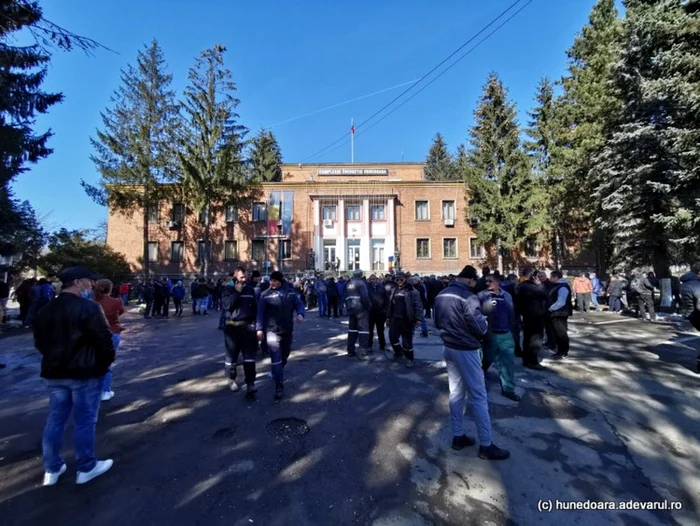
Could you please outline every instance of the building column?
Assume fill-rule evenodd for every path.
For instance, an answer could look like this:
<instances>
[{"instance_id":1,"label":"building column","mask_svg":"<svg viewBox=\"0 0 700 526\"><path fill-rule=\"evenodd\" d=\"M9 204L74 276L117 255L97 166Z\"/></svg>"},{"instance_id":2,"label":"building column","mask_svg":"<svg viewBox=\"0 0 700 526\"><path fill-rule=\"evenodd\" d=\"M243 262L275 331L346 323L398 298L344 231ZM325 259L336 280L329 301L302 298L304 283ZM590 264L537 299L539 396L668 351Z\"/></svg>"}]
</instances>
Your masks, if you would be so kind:
<instances>
[{"instance_id":1,"label":"building column","mask_svg":"<svg viewBox=\"0 0 700 526\"><path fill-rule=\"evenodd\" d=\"M313 241L312 246L315 253L314 268L323 268L323 249L322 232L320 216L320 205L319 200L315 199L313 201Z\"/></svg>"},{"instance_id":2,"label":"building column","mask_svg":"<svg viewBox=\"0 0 700 526\"><path fill-rule=\"evenodd\" d=\"M366 272L371 273L372 266L371 264L372 258L370 253L371 249L371 243L370 216L371 212L368 198L363 199L362 214L362 235L360 241L360 268Z\"/></svg>"},{"instance_id":3,"label":"building column","mask_svg":"<svg viewBox=\"0 0 700 526\"><path fill-rule=\"evenodd\" d=\"M385 240L385 257L387 264L388 269L388 258L393 257L396 247L395 241L396 237L395 211L394 204L394 197L390 197L387 199L386 208L387 230ZM395 268L395 261L392 266Z\"/></svg>"},{"instance_id":4,"label":"building column","mask_svg":"<svg viewBox=\"0 0 700 526\"><path fill-rule=\"evenodd\" d=\"M336 253L336 257L340 259L339 270L343 271L346 270L346 252L345 254L346 246L345 239L346 233L345 210L344 200L339 198L337 206L337 214L336 218L337 224Z\"/></svg>"}]
</instances>

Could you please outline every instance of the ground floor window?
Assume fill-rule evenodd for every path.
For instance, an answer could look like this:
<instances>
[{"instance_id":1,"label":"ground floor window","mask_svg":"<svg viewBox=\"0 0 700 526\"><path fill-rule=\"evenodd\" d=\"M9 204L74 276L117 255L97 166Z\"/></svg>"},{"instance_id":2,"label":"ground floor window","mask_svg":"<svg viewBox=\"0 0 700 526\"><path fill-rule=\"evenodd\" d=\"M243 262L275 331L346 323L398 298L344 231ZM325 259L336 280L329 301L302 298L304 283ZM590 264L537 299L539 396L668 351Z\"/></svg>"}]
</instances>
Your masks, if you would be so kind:
<instances>
[{"instance_id":1,"label":"ground floor window","mask_svg":"<svg viewBox=\"0 0 700 526\"><path fill-rule=\"evenodd\" d=\"M158 260L158 242L156 241L149 241L148 244L148 261L151 262L157 262Z\"/></svg>"},{"instance_id":2,"label":"ground floor window","mask_svg":"<svg viewBox=\"0 0 700 526\"><path fill-rule=\"evenodd\" d=\"M385 254L385 249L384 240L373 240L371 243L371 263L373 271L386 271Z\"/></svg>"},{"instance_id":3,"label":"ground floor window","mask_svg":"<svg viewBox=\"0 0 700 526\"><path fill-rule=\"evenodd\" d=\"M347 261L347 270L359 270L361 267L361 257L360 246L359 242L360 241L356 242L348 242L347 253L348 254Z\"/></svg>"},{"instance_id":4,"label":"ground floor window","mask_svg":"<svg viewBox=\"0 0 700 526\"><path fill-rule=\"evenodd\" d=\"M237 240L226 240L224 243L224 259L227 261L234 261L238 259L238 244Z\"/></svg>"},{"instance_id":5,"label":"ground floor window","mask_svg":"<svg viewBox=\"0 0 700 526\"><path fill-rule=\"evenodd\" d=\"M481 259L485 257L485 251L483 245L479 245L476 238L470 238L470 257L473 259Z\"/></svg>"},{"instance_id":6,"label":"ground floor window","mask_svg":"<svg viewBox=\"0 0 700 526\"><path fill-rule=\"evenodd\" d=\"M443 258L457 258L457 242L456 238L445 238L443 241Z\"/></svg>"},{"instance_id":7,"label":"ground floor window","mask_svg":"<svg viewBox=\"0 0 700 526\"><path fill-rule=\"evenodd\" d=\"M252 245L251 256L253 260L260 261L265 261L265 240L253 240Z\"/></svg>"},{"instance_id":8,"label":"ground floor window","mask_svg":"<svg viewBox=\"0 0 700 526\"><path fill-rule=\"evenodd\" d=\"M290 239L286 239L281 241L281 245L282 259L291 259L292 257L292 246L291 241Z\"/></svg>"},{"instance_id":9,"label":"ground floor window","mask_svg":"<svg viewBox=\"0 0 700 526\"><path fill-rule=\"evenodd\" d=\"M430 258L430 238L420 238L416 240L416 258Z\"/></svg>"},{"instance_id":10,"label":"ground floor window","mask_svg":"<svg viewBox=\"0 0 700 526\"><path fill-rule=\"evenodd\" d=\"M170 262L181 262L183 259L184 246L182 241L175 241L171 243L171 253Z\"/></svg>"}]
</instances>

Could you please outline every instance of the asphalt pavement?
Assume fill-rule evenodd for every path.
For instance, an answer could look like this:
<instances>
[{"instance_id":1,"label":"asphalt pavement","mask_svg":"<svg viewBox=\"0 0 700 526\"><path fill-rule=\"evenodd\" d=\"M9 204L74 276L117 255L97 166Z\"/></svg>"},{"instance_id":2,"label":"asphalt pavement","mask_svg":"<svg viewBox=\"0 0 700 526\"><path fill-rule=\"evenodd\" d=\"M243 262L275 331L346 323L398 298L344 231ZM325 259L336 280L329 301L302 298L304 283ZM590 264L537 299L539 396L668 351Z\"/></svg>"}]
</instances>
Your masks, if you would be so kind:
<instances>
[{"instance_id":1,"label":"asphalt pavement","mask_svg":"<svg viewBox=\"0 0 700 526\"><path fill-rule=\"evenodd\" d=\"M85 486L75 486L70 427L64 445L69 470L55 487L42 488L41 437L47 406L45 387L39 376L39 359L28 332L0 339L0 399L0 515L5 525L69 524L112 525L372 524L376 525L471 524L691 525L700 523L700 375L695 373L695 356L700 350L700 335L683 322L668 321L654 325L607 313L576 314L570 325L572 338L571 358L562 362L543 361L549 370L537 372L516 367L517 392L524 397L518 404L501 396L496 371L489 372L489 399L495 443L512 451L512 458L501 463L477 459L477 447L452 451L447 400L447 381L439 338L432 326L428 338L416 338L417 365L411 370L376 353L368 364L345 356L346 320L319 319L314 311L297 327L292 355L287 368L286 399L275 404L268 359L258 361L258 402L247 403L243 392L231 393L223 376L223 336L216 328L218 316L144 320L133 313L125 317L126 330L114 370L115 399L101 405L97 434L98 457L115 459L114 469ZM652 502L670 509L642 510L555 509L598 506L600 502L638 508ZM469 412L466 418L468 433L477 434Z\"/></svg>"}]
</instances>

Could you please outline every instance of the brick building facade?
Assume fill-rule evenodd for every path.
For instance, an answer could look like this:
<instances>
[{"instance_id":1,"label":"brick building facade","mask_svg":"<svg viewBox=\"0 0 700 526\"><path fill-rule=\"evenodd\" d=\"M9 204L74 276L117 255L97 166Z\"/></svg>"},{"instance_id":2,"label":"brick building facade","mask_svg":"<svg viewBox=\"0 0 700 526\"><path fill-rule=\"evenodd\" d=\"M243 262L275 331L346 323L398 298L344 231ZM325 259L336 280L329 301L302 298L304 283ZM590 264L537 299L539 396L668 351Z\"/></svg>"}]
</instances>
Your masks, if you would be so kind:
<instances>
[{"instance_id":1,"label":"brick building facade","mask_svg":"<svg viewBox=\"0 0 700 526\"><path fill-rule=\"evenodd\" d=\"M211 219L211 238L210 273L222 274L241 264L251 269L280 269L286 273L297 273L313 268L330 270L335 263L341 272L359 268L365 271L386 272L398 263L401 268L422 274L457 273L468 262L480 268L488 254L476 243L474 227L467 218L464 183L423 181L423 163L388 163L383 164L346 164L282 165L282 182L264 184L261 198L247 210L219 209ZM203 254L203 222L197 213L178 203L162 202L149 213L149 257L152 271L157 275L180 276L197 274ZM132 215L110 210L107 241L112 248L124 254L137 274L141 268L143 255L143 214L137 211ZM532 247L530 256L537 260L541 255L536 247Z\"/></svg>"}]
</instances>

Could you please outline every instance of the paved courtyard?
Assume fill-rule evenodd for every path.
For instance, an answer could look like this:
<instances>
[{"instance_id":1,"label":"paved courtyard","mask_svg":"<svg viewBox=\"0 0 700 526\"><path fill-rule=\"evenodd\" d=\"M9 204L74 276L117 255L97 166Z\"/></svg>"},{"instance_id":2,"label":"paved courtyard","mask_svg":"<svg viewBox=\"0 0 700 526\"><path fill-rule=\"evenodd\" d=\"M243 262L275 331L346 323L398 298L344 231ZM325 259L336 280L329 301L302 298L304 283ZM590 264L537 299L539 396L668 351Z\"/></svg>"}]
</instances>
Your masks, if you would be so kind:
<instances>
[{"instance_id":1,"label":"paved courtyard","mask_svg":"<svg viewBox=\"0 0 700 526\"><path fill-rule=\"evenodd\" d=\"M501 463L478 460L476 447L453 452L448 416L446 375L435 330L428 339L416 338L417 364L411 371L380 356L365 364L345 356L344 320L319 320L314 311L298 329L288 369L287 399L275 405L267 360L259 362L259 401L249 404L242 393L228 392L223 375L223 337L216 328L217 316L148 321L129 313L113 381L116 398L101 405L97 436L98 456L115 458L115 468L86 486L75 486L70 429L65 444L69 471L55 487L41 488L40 440L48 403L30 333L0 339L0 399L0 516L4 525L225 524L403 524L559 524L606 525L698 524L700 520L700 377L694 370L700 339L686 324L669 320L655 326L601 312L578 315L571 322L572 358L564 362L544 362L550 370L540 373L516 367L519 404L501 397L495 370L490 373L489 396L495 443L511 450L512 458ZM539 511L557 502L588 501L681 503L682 509L605 511L579 510ZM473 420L467 418L469 433L475 435Z\"/></svg>"}]
</instances>

